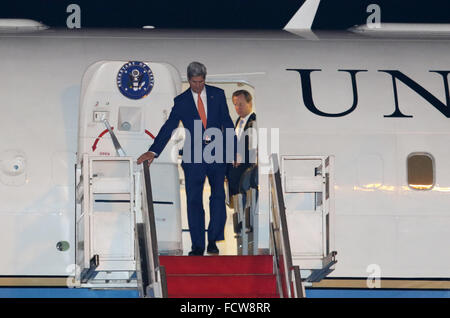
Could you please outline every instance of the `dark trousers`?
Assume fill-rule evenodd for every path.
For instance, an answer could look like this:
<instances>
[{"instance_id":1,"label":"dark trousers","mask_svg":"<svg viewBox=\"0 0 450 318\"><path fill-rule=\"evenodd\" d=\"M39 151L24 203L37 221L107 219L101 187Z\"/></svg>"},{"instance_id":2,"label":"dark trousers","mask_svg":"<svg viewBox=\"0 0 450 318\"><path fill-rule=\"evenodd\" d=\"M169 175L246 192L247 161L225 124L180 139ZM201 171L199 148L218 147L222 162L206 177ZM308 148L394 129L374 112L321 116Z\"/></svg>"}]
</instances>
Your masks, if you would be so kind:
<instances>
[{"instance_id":1,"label":"dark trousers","mask_svg":"<svg viewBox=\"0 0 450 318\"><path fill-rule=\"evenodd\" d=\"M226 220L224 181L226 169L226 164L208 164L204 163L198 164L190 164L182 163L185 177L185 184L187 200L187 207L188 221L192 244L192 249L205 249L205 214L203 206L203 190L206 177L207 177L211 188L211 195L209 200L210 214L210 221L208 227L208 241L217 241L224 240L224 228Z\"/></svg>"},{"instance_id":2,"label":"dark trousers","mask_svg":"<svg viewBox=\"0 0 450 318\"><path fill-rule=\"evenodd\" d=\"M232 167L231 163L228 168L227 176L229 187L229 193L230 197L240 192L239 191L240 180L246 169L250 167L252 165L243 163L236 167Z\"/></svg>"}]
</instances>

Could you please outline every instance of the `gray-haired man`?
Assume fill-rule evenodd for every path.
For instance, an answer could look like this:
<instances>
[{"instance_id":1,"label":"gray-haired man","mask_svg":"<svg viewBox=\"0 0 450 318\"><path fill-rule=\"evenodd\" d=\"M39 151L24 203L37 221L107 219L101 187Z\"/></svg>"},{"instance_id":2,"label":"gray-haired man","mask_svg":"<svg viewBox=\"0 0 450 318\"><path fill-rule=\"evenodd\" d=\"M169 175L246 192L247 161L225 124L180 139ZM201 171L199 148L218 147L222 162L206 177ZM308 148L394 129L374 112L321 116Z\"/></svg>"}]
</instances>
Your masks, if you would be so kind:
<instances>
[{"instance_id":1,"label":"gray-haired man","mask_svg":"<svg viewBox=\"0 0 450 318\"><path fill-rule=\"evenodd\" d=\"M175 98L173 107L169 117L160 130L149 150L138 158L138 165L148 159L150 164L161 153L172 135L173 130L177 128L180 121L191 136L189 144L185 142L182 166L184 171L187 201L188 220L192 244L192 250L188 255L203 255L205 247L205 213L203 207L203 190L206 176L211 187L210 206L210 222L208 228L208 242L207 252L214 254L220 253L215 242L224 239L224 229L226 218L224 183L226 168L226 146L227 142L235 142L234 126L230 117L225 95L223 90L213 86L205 85L206 67L198 62L191 62L187 69L187 74L190 88ZM212 162L204 159L203 152L204 148L213 140L205 138L207 129L222 132L223 144L221 142L221 158ZM201 141L202 156L199 161L194 154L199 145L195 145L196 141ZM231 138L227 138L227 127L232 133ZM195 136L195 132L200 133L199 126L201 126L201 136ZM235 152L235 145L231 148Z\"/></svg>"}]
</instances>

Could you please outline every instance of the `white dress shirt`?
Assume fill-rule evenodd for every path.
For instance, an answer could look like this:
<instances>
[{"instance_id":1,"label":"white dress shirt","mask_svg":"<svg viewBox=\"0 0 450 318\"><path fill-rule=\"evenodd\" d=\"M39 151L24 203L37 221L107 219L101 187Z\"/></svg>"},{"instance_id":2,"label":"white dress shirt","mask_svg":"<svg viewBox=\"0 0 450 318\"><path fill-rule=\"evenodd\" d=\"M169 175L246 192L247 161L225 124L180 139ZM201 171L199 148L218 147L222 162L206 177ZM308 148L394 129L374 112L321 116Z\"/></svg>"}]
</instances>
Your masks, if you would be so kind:
<instances>
[{"instance_id":1,"label":"white dress shirt","mask_svg":"<svg viewBox=\"0 0 450 318\"><path fill-rule=\"evenodd\" d=\"M239 140L241 136L247 122L252 113L249 113L246 117L242 118L241 116L237 124L235 129L236 135L238 139Z\"/></svg>"}]
</instances>

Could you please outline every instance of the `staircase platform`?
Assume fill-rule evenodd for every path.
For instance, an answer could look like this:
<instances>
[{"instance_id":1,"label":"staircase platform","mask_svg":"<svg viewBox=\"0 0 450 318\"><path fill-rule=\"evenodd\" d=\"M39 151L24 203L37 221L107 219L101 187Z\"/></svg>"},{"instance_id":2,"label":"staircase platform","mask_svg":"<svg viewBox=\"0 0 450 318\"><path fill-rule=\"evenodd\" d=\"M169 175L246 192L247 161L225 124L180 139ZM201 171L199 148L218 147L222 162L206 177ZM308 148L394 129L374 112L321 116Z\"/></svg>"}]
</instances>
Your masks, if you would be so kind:
<instances>
[{"instance_id":1,"label":"staircase platform","mask_svg":"<svg viewBox=\"0 0 450 318\"><path fill-rule=\"evenodd\" d=\"M276 277L273 272L273 257L269 255L263 255L259 256L160 256L160 264L166 268L168 294L170 298L279 298L277 291Z\"/></svg>"}]
</instances>

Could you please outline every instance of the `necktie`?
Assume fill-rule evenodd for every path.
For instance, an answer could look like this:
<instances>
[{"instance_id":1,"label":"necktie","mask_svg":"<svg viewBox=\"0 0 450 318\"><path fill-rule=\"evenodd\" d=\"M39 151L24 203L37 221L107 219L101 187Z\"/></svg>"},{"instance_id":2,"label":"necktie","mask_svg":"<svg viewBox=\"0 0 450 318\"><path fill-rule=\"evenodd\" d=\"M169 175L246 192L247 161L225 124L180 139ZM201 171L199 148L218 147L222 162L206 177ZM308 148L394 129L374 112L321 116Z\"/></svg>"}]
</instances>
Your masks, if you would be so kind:
<instances>
[{"instance_id":1,"label":"necktie","mask_svg":"<svg viewBox=\"0 0 450 318\"><path fill-rule=\"evenodd\" d=\"M241 118L238 125L237 133L237 137L240 138L241 133L244 122L244 120L245 119Z\"/></svg>"},{"instance_id":2,"label":"necktie","mask_svg":"<svg viewBox=\"0 0 450 318\"><path fill-rule=\"evenodd\" d=\"M199 115L202 121L203 125L204 128L206 129L207 122L205 110L204 105L200 96L200 94L198 94L198 103L197 101Z\"/></svg>"}]
</instances>

